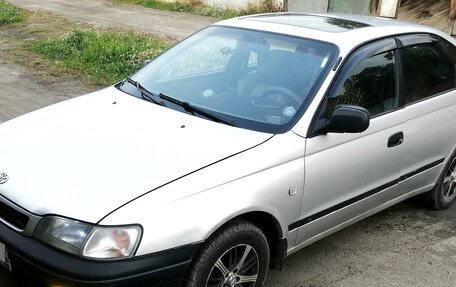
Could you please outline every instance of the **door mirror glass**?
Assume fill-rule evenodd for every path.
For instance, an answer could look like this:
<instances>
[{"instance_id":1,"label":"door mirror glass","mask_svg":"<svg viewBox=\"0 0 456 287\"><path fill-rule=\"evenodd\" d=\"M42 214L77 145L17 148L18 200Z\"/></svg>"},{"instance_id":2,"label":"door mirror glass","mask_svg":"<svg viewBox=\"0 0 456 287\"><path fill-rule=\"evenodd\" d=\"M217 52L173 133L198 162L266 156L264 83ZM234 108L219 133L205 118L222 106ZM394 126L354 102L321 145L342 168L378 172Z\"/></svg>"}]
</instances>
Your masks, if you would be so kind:
<instances>
[{"instance_id":1,"label":"door mirror glass","mask_svg":"<svg viewBox=\"0 0 456 287\"><path fill-rule=\"evenodd\" d=\"M327 133L360 133L364 131L369 127L370 121L370 115L369 111L362 107L350 105L338 105L335 109L330 119L327 124Z\"/></svg>"}]
</instances>

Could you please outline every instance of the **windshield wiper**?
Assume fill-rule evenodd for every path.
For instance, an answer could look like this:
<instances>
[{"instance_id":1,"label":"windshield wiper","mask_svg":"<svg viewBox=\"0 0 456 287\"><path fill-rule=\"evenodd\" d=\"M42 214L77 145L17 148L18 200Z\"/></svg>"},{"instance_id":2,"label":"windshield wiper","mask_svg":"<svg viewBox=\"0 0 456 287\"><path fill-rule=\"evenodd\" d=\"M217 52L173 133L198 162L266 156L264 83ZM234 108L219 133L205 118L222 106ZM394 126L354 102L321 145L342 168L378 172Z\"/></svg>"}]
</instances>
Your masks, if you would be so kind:
<instances>
[{"instance_id":1,"label":"windshield wiper","mask_svg":"<svg viewBox=\"0 0 456 287\"><path fill-rule=\"evenodd\" d=\"M143 99L156 104L159 105L163 106L163 103L158 101L153 98L158 96L144 88L139 82L127 77L127 78L123 80L122 85L123 85L127 82L131 84L136 87L136 88L141 94L142 99Z\"/></svg>"},{"instance_id":2,"label":"windshield wiper","mask_svg":"<svg viewBox=\"0 0 456 287\"><path fill-rule=\"evenodd\" d=\"M221 123L232 126L236 126L235 122L233 121L229 121L205 111L184 101L179 100L175 98L160 93L159 96L160 98L172 103L180 106L186 111L192 114L193 115L198 114L204 117L213 121Z\"/></svg>"},{"instance_id":3,"label":"windshield wiper","mask_svg":"<svg viewBox=\"0 0 456 287\"><path fill-rule=\"evenodd\" d=\"M198 114L213 121L226 124L232 126L236 126L236 124L232 121L225 120L208 112L207 112L188 103L163 94L162 93L158 94L158 95L149 91L138 82L128 77L122 81L122 85L126 83L129 83L136 87L137 90L141 93L141 97L146 100L162 106L164 106L164 103L155 99L153 99L158 97L174 104L182 107L185 111L189 112L193 115Z\"/></svg>"}]
</instances>

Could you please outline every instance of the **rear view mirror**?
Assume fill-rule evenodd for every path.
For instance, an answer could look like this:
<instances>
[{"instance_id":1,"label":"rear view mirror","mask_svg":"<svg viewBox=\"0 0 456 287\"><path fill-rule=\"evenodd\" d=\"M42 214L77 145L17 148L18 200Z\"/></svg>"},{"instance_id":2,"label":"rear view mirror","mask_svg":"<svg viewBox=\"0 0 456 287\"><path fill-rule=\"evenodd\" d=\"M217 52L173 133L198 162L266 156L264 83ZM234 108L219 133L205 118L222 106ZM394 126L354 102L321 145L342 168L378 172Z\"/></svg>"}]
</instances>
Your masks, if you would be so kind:
<instances>
[{"instance_id":1,"label":"rear view mirror","mask_svg":"<svg viewBox=\"0 0 456 287\"><path fill-rule=\"evenodd\" d=\"M338 105L335 109L332 115L327 124L326 132L331 133L360 133L364 131L369 127L370 121L370 113L364 108L358 106L348 105Z\"/></svg>"}]
</instances>

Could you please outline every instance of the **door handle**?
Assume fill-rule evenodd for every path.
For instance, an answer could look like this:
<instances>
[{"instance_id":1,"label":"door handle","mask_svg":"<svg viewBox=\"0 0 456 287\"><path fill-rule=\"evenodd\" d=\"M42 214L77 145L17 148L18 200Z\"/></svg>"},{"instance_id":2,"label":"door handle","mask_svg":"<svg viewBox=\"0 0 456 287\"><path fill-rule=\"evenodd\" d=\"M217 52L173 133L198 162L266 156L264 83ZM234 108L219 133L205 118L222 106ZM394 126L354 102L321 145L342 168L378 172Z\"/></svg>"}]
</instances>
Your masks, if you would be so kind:
<instances>
[{"instance_id":1,"label":"door handle","mask_svg":"<svg viewBox=\"0 0 456 287\"><path fill-rule=\"evenodd\" d=\"M399 132L389 137L388 142L388 148L394 147L399 145L403 143L404 139L404 135L403 132Z\"/></svg>"}]
</instances>

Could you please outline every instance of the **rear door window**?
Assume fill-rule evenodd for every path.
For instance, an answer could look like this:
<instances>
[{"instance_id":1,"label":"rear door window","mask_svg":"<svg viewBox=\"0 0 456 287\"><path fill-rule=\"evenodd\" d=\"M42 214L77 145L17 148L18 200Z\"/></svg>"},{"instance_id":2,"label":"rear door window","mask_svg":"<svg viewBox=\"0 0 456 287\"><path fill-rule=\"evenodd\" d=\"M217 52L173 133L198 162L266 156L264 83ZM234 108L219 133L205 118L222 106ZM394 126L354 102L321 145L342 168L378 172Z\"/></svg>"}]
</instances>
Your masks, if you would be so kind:
<instances>
[{"instance_id":1,"label":"rear door window","mask_svg":"<svg viewBox=\"0 0 456 287\"><path fill-rule=\"evenodd\" d=\"M404 91L407 104L413 103L447 91L453 90L456 86L456 81L455 64L452 58L448 55L447 51L438 39L424 36L415 37L416 41L408 40L406 36L400 40L404 42L404 46L400 49L403 71ZM409 39L413 37L409 35Z\"/></svg>"}]
</instances>

